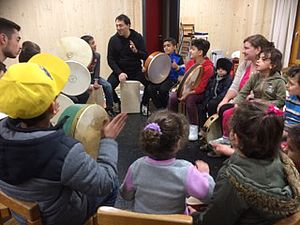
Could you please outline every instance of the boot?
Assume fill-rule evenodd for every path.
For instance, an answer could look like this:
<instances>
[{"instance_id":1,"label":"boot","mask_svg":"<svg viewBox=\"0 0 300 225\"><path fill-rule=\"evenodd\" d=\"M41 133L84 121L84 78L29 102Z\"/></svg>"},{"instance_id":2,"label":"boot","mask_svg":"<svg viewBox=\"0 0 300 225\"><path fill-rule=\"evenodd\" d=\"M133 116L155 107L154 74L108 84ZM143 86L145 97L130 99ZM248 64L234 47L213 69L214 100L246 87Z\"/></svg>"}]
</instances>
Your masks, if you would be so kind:
<instances>
[{"instance_id":1,"label":"boot","mask_svg":"<svg viewBox=\"0 0 300 225\"><path fill-rule=\"evenodd\" d=\"M194 141L198 140L198 126L196 125L191 125L190 123L189 128L189 138L188 136L189 141Z\"/></svg>"}]
</instances>

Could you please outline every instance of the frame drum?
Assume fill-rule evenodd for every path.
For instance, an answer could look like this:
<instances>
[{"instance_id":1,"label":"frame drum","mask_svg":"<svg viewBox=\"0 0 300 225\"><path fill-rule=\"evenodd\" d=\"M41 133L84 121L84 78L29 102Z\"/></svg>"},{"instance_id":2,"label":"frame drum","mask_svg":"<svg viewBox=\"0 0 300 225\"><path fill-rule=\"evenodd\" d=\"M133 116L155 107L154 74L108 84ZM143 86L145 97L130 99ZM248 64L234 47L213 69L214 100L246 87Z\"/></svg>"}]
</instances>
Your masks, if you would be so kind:
<instances>
[{"instance_id":1,"label":"frame drum","mask_svg":"<svg viewBox=\"0 0 300 225\"><path fill-rule=\"evenodd\" d=\"M98 155L101 136L101 131L105 123L109 121L108 115L104 109L100 106L96 104L86 105L88 104L75 104L68 107L60 116L59 121L63 119L66 116L70 117L64 122L63 128L66 135L70 136L79 141L83 144L85 150L92 158L96 159Z\"/></svg>"},{"instance_id":2,"label":"frame drum","mask_svg":"<svg viewBox=\"0 0 300 225\"><path fill-rule=\"evenodd\" d=\"M56 125L58 121L60 116L64 111L65 109L74 104L74 102L68 97L63 94L60 94L57 98L56 100L59 104L59 112L51 119L51 123L53 123L53 125Z\"/></svg>"},{"instance_id":3,"label":"frame drum","mask_svg":"<svg viewBox=\"0 0 300 225\"><path fill-rule=\"evenodd\" d=\"M209 141L216 139L222 136L221 126L218 114L213 114L215 115L210 116L206 121L203 127L203 131L205 132L205 135L204 135L206 143L209 143Z\"/></svg>"},{"instance_id":4,"label":"frame drum","mask_svg":"<svg viewBox=\"0 0 300 225\"><path fill-rule=\"evenodd\" d=\"M202 75L204 71L202 66L199 64L194 64L194 65L190 67L190 68L185 74L183 78L178 87L177 92L177 97L179 98L183 96L186 93L193 90L198 86L201 79Z\"/></svg>"},{"instance_id":5,"label":"frame drum","mask_svg":"<svg viewBox=\"0 0 300 225\"><path fill-rule=\"evenodd\" d=\"M149 55L145 62L146 73L145 74L146 79L155 84L159 84L163 82L168 76L171 69L171 60L169 56L165 53L160 52L156 51Z\"/></svg>"},{"instance_id":6,"label":"frame drum","mask_svg":"<svg viewBox=\"0 0 300 225\"><path fill-rule=\"evenodd\" d=\"M65 94L71 96L76 96L84 93L89 88L91 81L91 77L90 73L86 67L80 63L73 61L70 60L65 62L69 65L71 72L68 81L62 91Z\"/></svg>"},{"instance_id":7,"label":"frame drum","mask_svg":"<svg viewBox=\"0 0 300 225\"><path fill-rule=\"evenodd\" d=\"M88 67L92 60L93 56L92 50L88 43L86 42L82 39L78 37L74 37L70 36L72 37L65 37L61 38L59 42L58 51L57 51L60 57L61 58L66 61L68 60L72 60L80 63L86 67Z\"/></svg>"}]
</instances>

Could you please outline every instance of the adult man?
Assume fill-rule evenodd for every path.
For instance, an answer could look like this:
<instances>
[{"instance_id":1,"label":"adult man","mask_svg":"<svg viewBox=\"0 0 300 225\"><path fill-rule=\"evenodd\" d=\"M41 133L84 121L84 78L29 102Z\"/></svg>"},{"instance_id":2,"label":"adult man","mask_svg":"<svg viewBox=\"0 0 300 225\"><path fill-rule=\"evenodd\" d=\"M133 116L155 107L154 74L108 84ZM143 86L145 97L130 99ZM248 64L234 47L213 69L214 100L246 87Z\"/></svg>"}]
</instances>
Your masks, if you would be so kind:
<instances>
[{"instance_id":1,"label":"adult man","mask_svg":"<svg viewBox=\"0 0 300 225\"><path fill-rule=\"evenodd\" d=\"M113 89L114 101L116 103L120 106L120 101L114 89L118 86L120 82L123 82L127 80L136 80L141 82L145 87L144 95L142 99L141 110L143 114L147 114L147 106L149 98L146 96L147 90L148 82L145 78L142 69L141 60L145 60L147 56L145 45L142 35L130 28L131 24L130 19L126 15L122 14L115 18L117 33L110 38L108 46L108 53L107 57L108 63L110 67L113 71L109 77L108 81L111 85Z\"/></svg>"},{"instance_id":2,"label":"adult man","mask_svg":"<svg viewBox=\"0 0 300 225\"><path fill-rule=\"evenodd\" d=\"M21 30L20 26L13 22L4 18L0 17L0 76L6 71L6 67L4 63L2 62L4 62L6 58L16 58L19 53L21 49L20 40L21 39L19 31Z\"/></svg>"}]
</instances>

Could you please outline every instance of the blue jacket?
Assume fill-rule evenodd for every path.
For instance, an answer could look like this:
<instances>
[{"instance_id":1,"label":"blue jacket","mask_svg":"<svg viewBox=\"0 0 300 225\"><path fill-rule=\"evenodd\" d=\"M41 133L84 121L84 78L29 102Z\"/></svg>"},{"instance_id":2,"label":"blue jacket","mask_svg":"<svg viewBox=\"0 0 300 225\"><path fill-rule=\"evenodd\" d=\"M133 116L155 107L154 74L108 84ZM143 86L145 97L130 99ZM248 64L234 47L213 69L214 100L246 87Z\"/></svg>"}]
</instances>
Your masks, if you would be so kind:
<instances>
[{"instance_id":1,"label":"blue jacket","mask_svg":"<svg viewBox=\"0 0 300 225\"><path fill-rule=\"evenodd\" d=\"M184 64L182 57L174 52L170 55L169 55L171 59L171 62L175 61L180 67L178 71L174 70L176 69L171 68L171 70L168 76L168 79L172 80L176 82L177 82L179 76L184 74L185 73L185 69Z\"/></svg>"}]
</instances>

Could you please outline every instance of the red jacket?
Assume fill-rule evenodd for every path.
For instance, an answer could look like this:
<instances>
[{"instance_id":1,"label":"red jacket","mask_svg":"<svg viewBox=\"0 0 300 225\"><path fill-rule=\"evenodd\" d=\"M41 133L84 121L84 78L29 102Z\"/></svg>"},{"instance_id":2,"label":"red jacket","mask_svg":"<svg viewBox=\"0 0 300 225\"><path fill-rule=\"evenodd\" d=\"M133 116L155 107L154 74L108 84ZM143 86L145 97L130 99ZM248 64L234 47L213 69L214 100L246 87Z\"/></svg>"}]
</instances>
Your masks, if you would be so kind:
<instances>
[{"instance_id":1,"label":"red jacket","mask_svg":"<svg viewBox=\"0 0 300 225\"><path fill-rule=\"evenodd\" d=\"M195 93L197 94L201 94L204 92L210 78L213 75L214 71L213 64L208 57L205 57L205 59L203 63L202 62L202 66L204 70L204 71L198 86L194 89ZM186 71L188 71L191 66L195 64L195 61L192 59L188 61L186 65Z\"/></svg>"}]
</instances>

